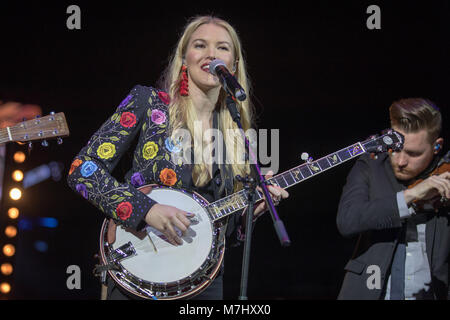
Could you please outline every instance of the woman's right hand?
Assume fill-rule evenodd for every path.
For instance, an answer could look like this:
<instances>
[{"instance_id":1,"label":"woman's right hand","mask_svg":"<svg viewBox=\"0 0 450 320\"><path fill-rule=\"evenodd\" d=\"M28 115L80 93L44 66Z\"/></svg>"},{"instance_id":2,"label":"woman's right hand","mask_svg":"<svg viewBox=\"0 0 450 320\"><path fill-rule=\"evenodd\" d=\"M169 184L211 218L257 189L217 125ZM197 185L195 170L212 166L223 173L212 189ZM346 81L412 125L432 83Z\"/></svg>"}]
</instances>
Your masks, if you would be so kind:
<instances>
[{"instance_id":1,"label":"woman's right hand","mask_svg":"<svg viewBox=\"0 0 450 320\"><path fill-rule=\"evenodd\" d=\"M175 227L181 231L183 236L190 225L190 220L187 218L193 215L177 208L169 205L158 204L154 204L148 212L145 217L145 222L152 227L156 229L165 235L170 243L174 245L180 245L183 243L181 239L175 230Z\"/></svg>"}]
</instances>

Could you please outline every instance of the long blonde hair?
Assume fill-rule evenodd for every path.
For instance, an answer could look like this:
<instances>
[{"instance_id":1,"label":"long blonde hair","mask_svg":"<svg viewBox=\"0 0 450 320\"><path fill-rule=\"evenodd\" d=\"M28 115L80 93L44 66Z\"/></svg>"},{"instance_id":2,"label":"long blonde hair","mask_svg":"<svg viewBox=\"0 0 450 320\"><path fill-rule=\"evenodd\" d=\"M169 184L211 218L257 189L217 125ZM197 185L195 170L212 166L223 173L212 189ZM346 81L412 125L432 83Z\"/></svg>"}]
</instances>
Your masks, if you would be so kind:
<instances>
[{"instance_id":1,"label":"long blonde hair","mask_svg":"<svg viewBox=\"0 0 450 320\"><path fill-rule=\"evenodd\" d=\"M168 66L162 78L164 88L170 96L171 100L169 107L170 129L171 133L180 128L188 129L193 139L193 145L194 155L198 156L202 149L195 147L204 142L200 134L194 132L194 123L197 119L192 101L189 96L185 97L180 95L181 70L188 43L193 33L202 25L211 23L225 28L228 32L232 40L234 48L234 55L236 62L235 76L249 97L250 83L246 72L246 68L239 38L233 27L227 22L219 18L208 16L199 16L193 18L188 22L172 56ZM242 161L243 154L237 154L236 150L245 150L242 137L237 130L237 125L232 119L226 106L226 93L222 88L216 105L216 109L219 114L219 128L223 134L227 159L230 163L233 176L239 175L244 176L250 172L248 161ZM202 159L202 163L194 163L192 176L195 186L205 186L211 178L206 165ZM252 126L253 118L252 106L248 97L245 101L237 103L238 110L241 115L241 121L244 131L248 129ZM239 188L239 184L235 184L235 190Z\"/></svg>"}]
</instances>

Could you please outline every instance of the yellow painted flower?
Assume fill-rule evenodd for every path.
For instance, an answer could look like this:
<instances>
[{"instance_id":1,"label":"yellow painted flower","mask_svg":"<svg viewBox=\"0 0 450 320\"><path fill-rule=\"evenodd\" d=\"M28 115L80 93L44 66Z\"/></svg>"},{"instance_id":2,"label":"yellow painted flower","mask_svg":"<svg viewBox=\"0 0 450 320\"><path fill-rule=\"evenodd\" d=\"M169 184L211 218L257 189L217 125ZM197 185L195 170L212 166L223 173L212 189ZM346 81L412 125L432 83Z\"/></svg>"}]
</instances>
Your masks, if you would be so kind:
<instances>
[{"instance_id":1,"label":"yellow painted flower","mask_svg":"<svg viewBox=\"0 0 450 320\"><path fill-rule=\"evenodd\" d=\"M112 158L115 154L116 152L115 145L111 143L107 142L105 142L100 145L97 150L97 154L100 158L104 159L108 159Z\"/></svg>"},{"instance_id":2,"label":"yellow painted flower","mask_svg":"<svg viewBox=\"0 0 450 320\"><path fill-rule=\"evenodd\" d=\"M159 149L157 144L155 142L151 141L145 144L143 148L143 155L144 159L148 160L154 158L158 152Z\"/></svg>"}]
</instances>

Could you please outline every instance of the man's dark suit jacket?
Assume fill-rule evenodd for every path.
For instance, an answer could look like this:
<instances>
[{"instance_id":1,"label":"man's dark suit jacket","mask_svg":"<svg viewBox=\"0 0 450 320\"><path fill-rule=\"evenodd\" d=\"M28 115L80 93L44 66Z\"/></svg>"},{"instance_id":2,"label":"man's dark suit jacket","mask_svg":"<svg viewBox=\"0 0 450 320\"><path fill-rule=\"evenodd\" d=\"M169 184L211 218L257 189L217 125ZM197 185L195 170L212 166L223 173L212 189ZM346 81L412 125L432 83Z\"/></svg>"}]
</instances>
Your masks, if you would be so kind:
<instances>
[{"instance_id":1,"label":"man's dark suit jacket","mask_svg":"<svg viewBox=\"0 0 450 320\"><path fill-rule=\"evenodd\" d=\"M369 155L364 155L359 158L350 172L340 200L337 217L337 226L340 233L345 237L360 236L352 257L345 267L345 275L338 299L352 299L356 300L371 299L383 299L396 246L399 238L402 224L399 213L396 196L397 192L404 189L395 177L387 154L383 154L372 160ZM450 240L449 207L440 209L438 214L433 213L426 224L426 249L431 272L432 282L431 286L436 299L449 299L449 254ZM367 280L374 272L366 269L373 264L379 267L381 272L381 288L368 289Z\"/></svg>"}]
</instances>

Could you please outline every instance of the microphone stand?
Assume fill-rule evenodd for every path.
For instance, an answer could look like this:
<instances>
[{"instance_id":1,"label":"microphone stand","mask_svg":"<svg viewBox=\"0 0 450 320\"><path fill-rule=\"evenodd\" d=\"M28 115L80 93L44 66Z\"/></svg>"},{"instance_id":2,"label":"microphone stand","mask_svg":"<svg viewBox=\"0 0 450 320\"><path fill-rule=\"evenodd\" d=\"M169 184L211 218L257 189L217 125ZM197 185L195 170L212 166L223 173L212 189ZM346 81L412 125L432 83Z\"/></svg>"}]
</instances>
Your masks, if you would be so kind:
<instances>
[{"instance_id":1,"label":"microphone stand","mask_svg":"<svg viewBox=\"0 0 450 320\"><path fill-rule=\"evenodd\" d=\"M236 123L245 142L246 149L248 148L250 164L254 172L256 173L258 181L250 177L242 178L238 176L237 179L244 183L244 188L248 190L248 204L246 220L245 242L244 247L241 281L241 293L238 300L247 300L246 292L247 294L248 275L251 244L251 236L253 224L254 204L256 197L256 186L258 185L263 190L263 194L274 224L274 227L278 236L282 246L285 247L290 245L290 240L283 223L280 219L278 215L271 197L266 185L265 180L261 173L261 170L258 164L256 156L253 153L240 121L240 115L237 109L236 104L231 95L228 94L226 102L228 108L233 119Z\"/></svg>"}]
</instances>

